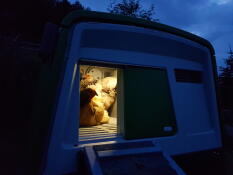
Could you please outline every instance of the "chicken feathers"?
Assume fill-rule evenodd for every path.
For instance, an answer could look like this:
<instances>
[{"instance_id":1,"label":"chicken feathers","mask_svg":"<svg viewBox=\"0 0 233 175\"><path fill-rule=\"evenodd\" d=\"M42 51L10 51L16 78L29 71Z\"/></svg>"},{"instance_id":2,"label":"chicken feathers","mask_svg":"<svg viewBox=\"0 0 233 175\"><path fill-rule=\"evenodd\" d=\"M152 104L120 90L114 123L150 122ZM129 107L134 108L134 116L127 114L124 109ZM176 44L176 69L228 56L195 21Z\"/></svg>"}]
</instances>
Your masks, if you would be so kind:
<instances>
[{"instance_id":1,"label":"chicken feathers","mask_svg":"<svg viewBox=\"0 0 233 175\"><path fill-rule=\"evenodd\" d=\"M116 91L117 79L114 77L107 77L102 79L98 81L94 80L94 79L91 75L87 74L82 77L82 78L80 82L80 125L83 126L92 126L100 124L108 123L109 121L109 115L107 110L111 107L115 100L116 95Z\"/></svg>"}]
</instances>

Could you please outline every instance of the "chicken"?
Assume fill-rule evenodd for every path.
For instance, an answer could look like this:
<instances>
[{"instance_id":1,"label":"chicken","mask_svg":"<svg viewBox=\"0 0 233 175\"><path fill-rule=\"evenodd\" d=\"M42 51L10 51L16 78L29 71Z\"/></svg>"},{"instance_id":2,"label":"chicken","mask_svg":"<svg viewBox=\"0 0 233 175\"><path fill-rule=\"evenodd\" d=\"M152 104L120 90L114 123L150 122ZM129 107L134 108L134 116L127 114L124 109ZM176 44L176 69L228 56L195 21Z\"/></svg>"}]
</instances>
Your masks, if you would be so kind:
<instances>
[{"instance_id":1,"label":"chicken","mask_svg":"<svg viewBox=\"0 0 233 175\"><path fill-rule=\"evenodd\" d=\"M107 123L109 120L108 112L105 110L104 105L102 101L101 97L97 96L97 95L96 91L90 88L88 88L81 91L80 92L80 126L92 126L100 124Z\"/></svg>"},{"instance_id":2,"label":"chicken","mask_svg":"<svg viewBox=\"0 0 233 175\"><path fill-rule=\"evenodd\" d=\"M85 89L80 91L80 107L82 107L90 103L91 99L96 95L97 95L96 91L92 89L88 88Z\"/></svg>"},{"instance_id":3,"label":"chicken","mask_svg":"<svg viewBox=\"0 0 233 175\"><path fill-rule=\"evenodd\" d=\"M115 100L116 96L116 91L117 79L114 77L106 77L97 81L98 80L95 80L93 76L89 74L84 74L80 82L80 126L92 126L105 123L108 123L110 118L109 117L108 111L109 109L113 104Z\"/></svg>"},{"instance_id":4,"label":"chicken","mask_svg":"<svg viewBox=\"0 0 233 175\"><path fill-rule=\"evenodd\" d=\"M107 110L112 106L115 101L115 94L117 94L113 91L109 91L109 93L103 92L102 91L101 98L102 96L102 101L104 104L105 109Z\"/></svg>"},{"instance_id":5,"label":"chicken","mask_svg":"<svg viewBox=\"0 0 233 175\"><path fill-rule=\"evenodd\" d=\"M104 115L101 121L101 124L109 123L110 118L108 113L107 110L104 110Z\"/></svg>"},{"instance_id":6,"label":"chicken","mask_svg":"<svg viewBox=\"0 0 233 175\"><path fill-rule=\"evenodd\" d=\"M102 88L102 92L101 94L102 100L104 104L106 110L108 110L113 104L115 102L116 92L117 79L114 77L106 77L102 79L97 82L97 84L101 84Z\"/></svg>"},{"instance_id":7,"label":"chicken","mask_svg":"<svg viewBox=\"0 0 233 175\"><path fill-rule=\"evenodd\" d=\"M89 74L86 74L82 76L80 83L80 90L82 90L86 88L90 85L92 85L96 83L98 81L96 80L95 80L93 76Z\"/></svg>"},{"instance_id":8,"label":"chicken","mask_svg":"<svg viewBox=\"0 0 233 175\"><path fill-rule=\"evenodd\" d=\"M104 103L102 102L102 98L98 96L96 96L91 100L91 104L93 107L95 112L94 116L95 115L96 120L98 124L101 124L108 123L109 119L109 117L108 113L105 109Z\"/></svg>"},{"instance_id":9,"label":"chicken","mask_svg":"<svg viewBox=\"0 0 233 175\"><path fill-rule=\"evenodd\" d=\"M96 125L96 120L94 116L94 110L92 106L90 103L92 99L97 93L93 90L89 88L85 89L80 91L80 125L83 126L91 126Z\"/></svg>"},{"instance_id":10,"label":"chicken","mask_svg":"<svg viewBox=\"0 0 233 175\"><path fill-rule=\"evenodd\" d=\"M97 125L97 123L96 119L94 115L94 112L90 105L91 104L88 104L86 105L80 109L80 126L93 126Z\"/></svg>"},{"instance_id":11,"label":"chicken","mask_svg":"<svg viewBox=\"0 0 233 175\"><path fill-rule=\"evenodd\" d=\"M100 95L101 97L102 89L102 85L101 84L97 82L97 83L93 85L92 83L92 85L88 85L87 88L90 88L96 91L99 97Z\"/></svg>"},{"instance_id":12,"label":"chicken","mask_svg":"<svg viewBox=\"0 0 233 175\"><path fill-rule=\"evenodd\" d=\"M112 90L116 88L117 83L117 79L114 77L106 77L102 79L97 82L100 83L102 86L103 91L108 92L110 90Z\"/></svg>"}]
</instances>

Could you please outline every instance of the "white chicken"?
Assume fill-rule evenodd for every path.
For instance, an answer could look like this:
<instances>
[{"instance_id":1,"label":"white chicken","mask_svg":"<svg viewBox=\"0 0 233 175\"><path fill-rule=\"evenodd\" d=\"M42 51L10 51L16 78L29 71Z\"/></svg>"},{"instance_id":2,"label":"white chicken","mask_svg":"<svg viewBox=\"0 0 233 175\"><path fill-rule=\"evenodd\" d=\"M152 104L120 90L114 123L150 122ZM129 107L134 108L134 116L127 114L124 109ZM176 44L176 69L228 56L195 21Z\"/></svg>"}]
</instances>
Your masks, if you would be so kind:
<instances>
[{"instance_id":1,"label":"white chicken","mask_svg":"<svg viewBox=\"0 0 233 175\"><path fill-rule=\"evenodd\" d=\"M101 95L102 100L104 104L106 110L107 110L111 107L115 100L115 97L116 93L112 90L113 91L108 91L108 93L107 93L103 91Z\"/></svg>"},{"instance_id":2,"label":"white chicken","mask_svg":"<svg viewBox=\"0 0 233 175\"><path fill-rule=\"evenodd\" d=\"M95 90L99 97L100 95L101 97L102 89L102 85L101 84L97 82L96 84L88 85L87 88L91 88L91 89Z\"/></svg>"},{"instance_id":3,"label":"white chicken","mask_svg":"<svg viewBox=\"0 0 233 175\"><path fill-rule=\"evenodd\" d=\"M107 92L107 91L115 89L117 84L117 79L114 77L106 77L102 79L97 82L100 83L102 85L103 91Z\"/></svg>"},{"instance_id":4,"label":"white chicken","mask_svg":"<svg viewBox=\"0 0 233 175\"><path fill-rule=\"evenodd\" d=\"M111 107L115 100L116 95L116 91L117 79L114 77L107 77L102 79L97 82L98 83L102 85L102 91L101 96L106 110L107 110Z\"/></svg>"}]
</instances>

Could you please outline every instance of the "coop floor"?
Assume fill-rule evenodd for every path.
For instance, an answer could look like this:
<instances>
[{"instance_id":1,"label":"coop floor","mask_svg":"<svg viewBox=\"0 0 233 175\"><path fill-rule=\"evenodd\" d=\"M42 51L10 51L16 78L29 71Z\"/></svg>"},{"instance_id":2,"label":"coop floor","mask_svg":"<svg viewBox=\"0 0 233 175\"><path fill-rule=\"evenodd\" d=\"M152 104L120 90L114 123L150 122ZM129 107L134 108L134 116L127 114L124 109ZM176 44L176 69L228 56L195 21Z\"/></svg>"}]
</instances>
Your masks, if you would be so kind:
<instances>
[{"instance_id":1,"label":"coop floor","mask_svg":"<svg viewBox=\"0 0 233 175\"><path fill-rule=\"evenodd\" d=\"M109 140L109 139L117 137L117 122L116 118L110 117L109 123L108 124L104 124L90 127L80 127L79 130L79 142L83 142L100 141Z\"/></svg>"}]
</instances>

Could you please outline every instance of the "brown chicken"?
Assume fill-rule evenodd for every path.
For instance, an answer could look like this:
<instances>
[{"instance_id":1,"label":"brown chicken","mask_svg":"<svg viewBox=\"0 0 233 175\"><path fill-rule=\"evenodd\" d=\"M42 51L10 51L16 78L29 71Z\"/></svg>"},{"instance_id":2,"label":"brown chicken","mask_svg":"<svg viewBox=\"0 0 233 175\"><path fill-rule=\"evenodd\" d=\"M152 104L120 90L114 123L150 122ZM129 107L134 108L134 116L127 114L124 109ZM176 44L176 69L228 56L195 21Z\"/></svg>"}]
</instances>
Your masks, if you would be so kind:
<instances>
[{"instance_id":1,"label":"brown chicken","mask_svg":"<svg viewBox=\"0 0 233 175\"><path fill-rule=\"evenodd\" d=\"M90 88L86 88L86 89L80 91L80 126L92 126L100 124L107 123L109 119L108 113L105 113L108 111L105 111L104 106L104 105L102 102L101 97L98 97L96 91Z\"/></svg>"},{"instance_id":2,"label":"brown chicken","mask_svg":"<svg viewBox=\"0 0 233 175\"><path fill-rule=\"evenodd\" d=\"M80 91L80 106L81 108L90 103L91 99L96 95L97 95L96 91L90 88L87 88Z\"/></svg>"},{"instance_id":3,"label":"brown chicken","mask_svg":"<svg viewBox=\"0 0 233 175\"><path fill-rule=\"evenodd\" d=\"M86 74L82 76L80 83L80 90L85 90L83 89L88 88L89 85L92 85L96 83L98 81L96 80L95 80L93 76L89 74Z\"/></svg>"},{"instance_id":4,"label":"brown chicken","mask_svg":"<svg viewBox=\"0 0 233 175\"><path fill-rule=\"evenodd\" d=\"M93 98L92 99L90 105L93 106L93 107L95 111L95 117L99 125L100 124L108 123L109 119L109 117L108 113L105 109L105 106L102 100L102 97L96 96Z\"/></svg>"},{"instance_id":5,"label":"brown chicken","mask_svg":"<svg viewBox=\"0 0 233 175\"><path fill-rule=\"evenodd\" d=\"M91 126L96 125L96 120L94 116L94 110L90 104L91 100L97 93L93 90L89 88L88 88L80 91L80 126Z\"/></svg>"}]
</instances>

